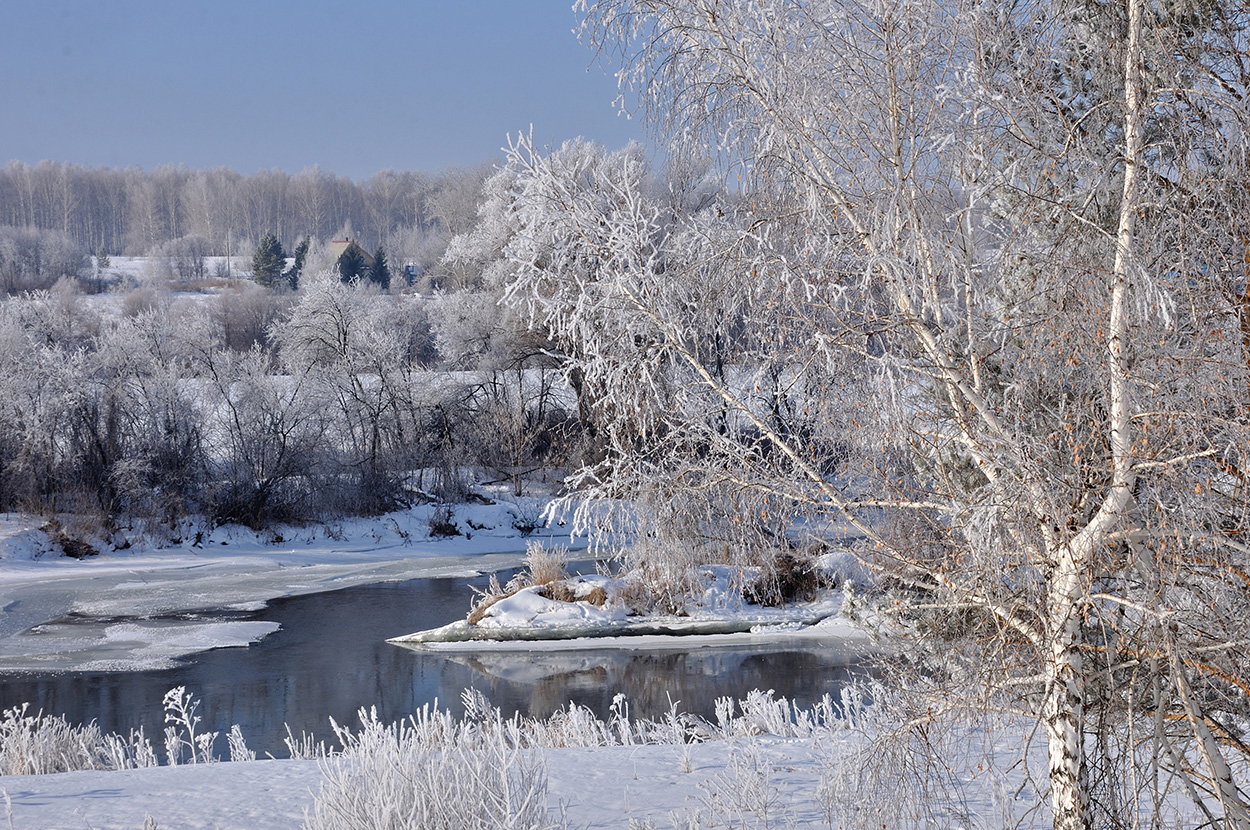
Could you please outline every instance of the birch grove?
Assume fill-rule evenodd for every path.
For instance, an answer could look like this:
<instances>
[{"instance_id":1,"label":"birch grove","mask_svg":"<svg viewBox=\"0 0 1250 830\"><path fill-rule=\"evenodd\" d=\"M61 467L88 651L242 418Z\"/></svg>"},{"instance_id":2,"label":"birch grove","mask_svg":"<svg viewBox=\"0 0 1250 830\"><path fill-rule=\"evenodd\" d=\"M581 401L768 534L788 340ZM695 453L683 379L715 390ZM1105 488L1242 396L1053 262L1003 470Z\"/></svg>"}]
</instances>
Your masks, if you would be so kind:
<instances>
[{"instance_id":1,"label":"birch grove","mask_svg":"<svg viewBox=\"0 0 1250 830\"><path fill-rule=\"evenodd\" d=\"M543 155L521 138L508 156L510 299L558 345L568 375L592 397L606 451L579 474L583 521L602 520L594 505L630 496L645 558L665 536L709 554L768 562L790 547L819 548L853 535L858 558L895 588L900 623L922 633L913 731L951 712L1008 713L1034 719L1050 760L1043 779L1055 827L1168 826L1195 814L1213 826L1246 827L1249 590L1245 540L1248 360L1246 163L1247 17L1243 7L1201 0L982 4L931 0L585 0L582 35L621 68L668 148L672 170L714 169L724 184L712 195L689 182L660 186L634 151L609 154L575 142Z\"/></svg>"}]
</instances>

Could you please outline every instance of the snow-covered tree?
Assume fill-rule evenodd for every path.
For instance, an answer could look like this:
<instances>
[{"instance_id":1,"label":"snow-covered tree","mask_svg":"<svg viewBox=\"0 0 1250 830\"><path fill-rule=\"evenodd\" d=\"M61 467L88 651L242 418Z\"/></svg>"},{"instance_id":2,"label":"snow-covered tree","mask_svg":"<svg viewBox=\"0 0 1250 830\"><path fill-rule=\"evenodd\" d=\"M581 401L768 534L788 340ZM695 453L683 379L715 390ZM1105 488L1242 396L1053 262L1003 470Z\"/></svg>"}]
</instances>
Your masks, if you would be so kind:
<instances>
[{"instance_id":1,"label":"snow-covered tree","mask_svg":"<svg viewBox=\"0 0 1250 830\"><path fill-rule=\"evenodd\" d=\"M407 475L425 465L412 463L427 450L426 411L437 403L439 391L432 377L422 370L426 321L410 297L397 297L363 286L347 286L336 280L322 278L305 288L289 319L274 329L282 360L292 374L309 377L309 391L319 409L329 416L328 428L344 474L358 485L349 502L364 513L391 508L401 499Z\"/></svg>"},{"instance_id":2,"label":"snow-covered tree","mask_svg":"<svg viewBox=\"0 0 1250 830\"><path fill-rule=\"evenodd\" d=\"M589 499L660 487L681 497L670 518L708 535L751 525L756 543L786 538L797 519L810 536L836 521L861 535L860 559L917 598L902 606L941 662L912 679L935 693L916 714L916 727L948 710L1006 711L1035 717L1047 744L1049 797L1056 828L1085 828L1132 820L1143 804L1153 826L1165 825L1177 797L1226 826L1247 827L1244 721L1250 710L1244 528L1247 365L1239 300L1244 268L1227 217L1242 215L1233 181L1244 181L1247 17L1241 8L1218 3L1014 3L1007 6L933 2L606 0L586 3L585 36L617 54L674 156L721 157L740 178L736 196L685 214L629 173L629 161L579 167L559 151L544 158L521 141L510 155L516 216L510 295L554 338L608 413L610 452L581 476Z\"/></svg>"},{"instance_id":3,"label":"snow-covered tree","mask_svg":"<svg viewBox=\"0 0 1250 830\"><path fill-rule=\"evenodd\" d=\"M316 500L325 481L327 417L308 390L312 380L308 371L277 374L273 355L257 347L243 354L206 348L198 352L195 367L202 379L204 405L217 412L215 427L205 441L214 487L207 499L217 520L237 522L258 529L274 521L300 521L318 513L322 505Z\"/></svg>"},{"instance_id":4,"label":"snow-covered tree","mask_svg":"<svg viewBox=\"0 0 1250 830\"><path fill-rule=\"evenodd\" d=\"M26 290L47 289L63 277L76 278L89 272L89 260L83 247L63 232L30 228L0 227L0 288L9 295Z\"/></svg>"}]
</instances>

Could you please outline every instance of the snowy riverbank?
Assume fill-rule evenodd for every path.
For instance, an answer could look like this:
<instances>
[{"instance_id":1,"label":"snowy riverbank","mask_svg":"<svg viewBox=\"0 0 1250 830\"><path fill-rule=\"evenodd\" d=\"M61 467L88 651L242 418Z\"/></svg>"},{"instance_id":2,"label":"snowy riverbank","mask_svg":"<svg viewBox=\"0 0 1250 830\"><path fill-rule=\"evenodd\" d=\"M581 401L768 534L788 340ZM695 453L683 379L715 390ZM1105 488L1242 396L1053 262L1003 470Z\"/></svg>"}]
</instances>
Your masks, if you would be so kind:
<instances>
[{"instance_id":1,"label":"snowy riverbank","mask_svg":"<svg viewBox=\"0 0 1250 830\"><path fill-rule=\"evenodd\" d=\"M157 545L138 540L124 551L100 547L100 554L77 560L61 555L30 518L10 515L0 518L0 670L129 671L166 667L181 657L212 648L245 646L274 631L272 623L231 619L231 612L261 610L269 600L372 583L468 574L519 565L527 542L537 538L569 543L569 536L557 529L525 536L517 528L541 510L541 502L535 500L457 506L455 514L460 536L430 536L430 505L381 517L258 533L234 525L213 529L188 527L182 541Z\"/></svg>"},{"instance_id":2,"label":"snowy riverbank","mask_svg":"<svg viewBox=\"0 0 1250 830\"><path fill-rule=\"evenodd\" d=\"M900 760L871 754L865 729L847 725L802 737L748 734L698 743L560 747L526 751L545 765L547 813L552 827L595 828L689 828L726 825L742 828L915 827L985 828L1009 826L1040 804L1029 789L1019 789L1026 773L1021 767L1004 774L986 768L995 753L1018 756L1021 737L1015 730L933 738L933 750L943 753L946 769L933 768L923 780L892 766ZM316 798L340 761L267 760L148 768L115 772L76 772L39 776L0 776L0 820L22 830L185 828L289 830L305 827ZM361 794L362 803L380 793Z\"/></svg>"},{"instance_id":3,"label":"snowy riverbank","mask_svg":"<svg viewBox=\"0 0 1250 830\"><path fill-rule=\"evenodd\" d=\"M9 794L12 826L21 830L60 830L84 826L99 830L140 830L149 816L158 828L195 828L267 830L298 830L323 777L317 761L267 761L156 768L118 772L80 772L38 777L0 777L0 788ZM695 809L708 786L727 773L726 756L735 746L718 743L686 747L654 746L547 750L550 808L564 807L572 828L628 828L631 822L653 821L656 827L670 828L669 814ZM761 739L755 742L755 759L765 764L759 771L772 788L774 817L788 816L800 826L824 827L823 808L817 796L822 764L830 763L829 751L847 749L810 740ZM737 742L745 751L746 740Z\"/></svg>"},{"instance_id":4,"label":"snowy riverbank","mask_svg":"<svg viewBox=\"0 0 1250 830\"><path fill-rule=\"evenodd\" d=\"M180 658L213 648L244 647L276 631L276 624L260 619L238 619L239 613L262 611L270 600L373 583L476 574L521 565L528 544L570 546L575 555L585 548L559 527L532 531L529 526L544 507L541 500L500 501L454 506L457 535L431 536L431 516L438 507L422 506L380 517L260 532L238 527L186 528L183 539L158 545L140 542L79 559L64 556L30 517L0 516L0 671L136 671L169 667ZM707 566L700 571L705 583L684 614L636 616L620 602L561 601L541 595L542 586L527 588L494 604L474 626L463 622L393 640L399 645L492 650L507 640L551 640L542 648L663 648L750 644L789 639L867 643L864 633L838 616L843 601L840 591L822 591L816 601L770 608L742 601L742 573L723 566ZM592 575L578 578L573 590L618 592L621 580ZM591 644L568 640L595 637Z\"/></svg>"}]
</instances>

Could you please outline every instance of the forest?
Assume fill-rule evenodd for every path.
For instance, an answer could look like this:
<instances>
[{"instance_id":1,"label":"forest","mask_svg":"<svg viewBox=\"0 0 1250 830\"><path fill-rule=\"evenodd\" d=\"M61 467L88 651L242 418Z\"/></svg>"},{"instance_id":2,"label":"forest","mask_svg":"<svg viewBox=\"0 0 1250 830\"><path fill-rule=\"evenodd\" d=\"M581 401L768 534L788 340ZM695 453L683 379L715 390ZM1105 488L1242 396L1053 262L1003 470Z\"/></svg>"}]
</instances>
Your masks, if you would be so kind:
<instances>
[{"instance_id":1,"label":"forest","mask_svg":"<svg viewBox=\"0 0 1250 830\"><path fill-rule=\"evenodd\" d=\"M293 175L275 168L245 176L229 168L197 170L165 165L148 171L138 169L94 168L50 160L32 166L15 160L0 169L0 227L44 231L47 246L98 255L175 256L188 250L200 255L249 259L258 241L271 232L288 252L305 237L326 241L346 230L369 252L384 247L393 263L414 263L424 272L436 267L448 237L466 231L473 222L481 185L495 163L485 159L481 164L434 173L384 170L359 183L314 167ZM59 276L52 267L49 278L15 282L6 276L6 290L47 287ZM5 261L5 241L0 241L0 268ZM11 231L6 239L11 248L14 244Z\"/></svg>"},{"instance_id":2,"label":"forest","mask_svg":"<svg viewBox=\"0 0 1250 830\"><path fill-rule=\"evenodd\" d=\"M167 292L144 285L111 295L82 295L72 280L10 298L0 305L1 374L8 393L0 407L0 499L5 509L44 515L71 514L90 532L121 528L178 536L184 519L200 517L259 528L278 522L324 521L337 516L382 513L419 500L462 501L472 479L508 482L519 496L531 478L557 488L555 473L581 453L576 409L553 367L530 337L491 307L496 298L468 290L434 298L395 294L325 276L310 278L298 293L279 293L244 281L209 294Z\"/></svg>"}]
</instances>

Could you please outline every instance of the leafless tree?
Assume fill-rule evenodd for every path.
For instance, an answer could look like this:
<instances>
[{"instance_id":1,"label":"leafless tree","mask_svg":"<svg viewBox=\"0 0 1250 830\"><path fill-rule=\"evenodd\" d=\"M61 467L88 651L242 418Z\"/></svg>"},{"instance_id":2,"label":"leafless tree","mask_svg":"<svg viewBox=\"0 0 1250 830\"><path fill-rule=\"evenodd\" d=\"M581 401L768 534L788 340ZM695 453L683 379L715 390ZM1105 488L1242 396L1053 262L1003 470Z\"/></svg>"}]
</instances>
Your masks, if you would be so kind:
<instances>
[{"instance_id":1,"label":"leafless tree","mask_svg":"<svg viewBox=\"0 0 1250 830\"><path fill-rule=\"evenodd\" d=\"M513 199L524 227L512 245L512 296L557 339L611 414L610 453L582 476L588 499L650 489L683 494L680 508L705 535L727 523L754 527L758 544L785 537L795 521L819 538L822 521L855 529L862 561L910 593L903 613L942 641L932 698L913 725L947 710L1000 710L1034 717L1047 742L1049 799L1056 828L1168 823L1180 797L1210 821L1250 828L1244 790L1249 590L1244 564L1246 367L1235 240L1225 224L1241 207L1228 178L1244 182L1246 12L1230 4L1074 3L758 2L605 0L585 3L585 36L618 56L673 155L721 158L738 191L686 213L627 173L628 159L596 167L558 153L540 157L523 140L512 151Z\"/></svg>"}]
</instances>

